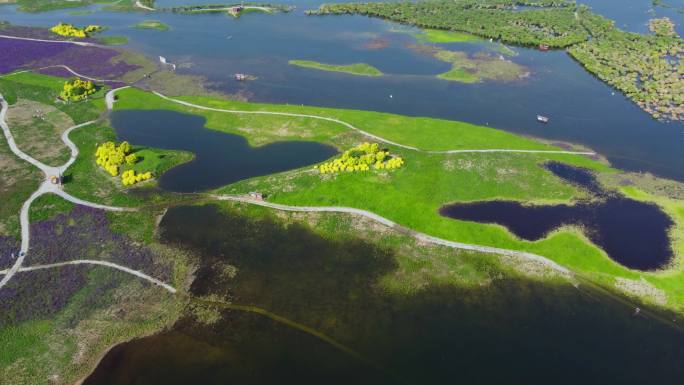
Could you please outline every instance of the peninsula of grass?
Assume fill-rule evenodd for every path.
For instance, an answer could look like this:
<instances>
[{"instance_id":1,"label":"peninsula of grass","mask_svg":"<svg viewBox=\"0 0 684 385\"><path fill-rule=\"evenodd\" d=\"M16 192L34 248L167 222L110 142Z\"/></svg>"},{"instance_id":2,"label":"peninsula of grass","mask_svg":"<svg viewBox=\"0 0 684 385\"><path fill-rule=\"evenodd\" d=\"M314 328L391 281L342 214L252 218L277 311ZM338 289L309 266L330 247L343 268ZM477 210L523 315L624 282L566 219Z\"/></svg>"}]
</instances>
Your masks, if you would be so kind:
<instances>
[{"instance_id":1,"label":"peninsula of grass","mask_svg":"<svg viewBox=\"0 0 684 385\"><path fill-rule=\"evenodd\" d=\"M142 29L150 29L162 31L167 31L171 28L168 25L157 20L145 20L135 25L135 28Z\"/></svg>"},{"instance_id":2,"label":"peninsula of grass","mask_svg":"<svg viewBox=\"0 0 684 385\"><path fill-rule=\"evenodd\" d=\"M501 226L454 220L440 216L437 210L444 204L498 199L522 201L530 204L569 203L586 197L586 192L556 177L541 165L552 160L591 169L600 175L610 175L618 172L602 163L580 155L519 153L483 153L433 154L380 144L406 161L401 169L384 172L342 173L333 177L300 170L246 180L218 189L216 193L245 194L250 191L260 191L272 202L301 206L347 206L371 211L411 229L454 241L532 252L551 259L596 283L615 288L618 278L646 284L666 294L667 302L661 305L680 310L684 294L684 271L679 262L684 254L684 245L675 235L684 230L684 209L681 203L651 194L642 198L657 204L677 223L672 229L674 260L672 267L659 272L642 272L629 269L612 260L577 229L567 228L556 230L544 239L532 242L519 239ZM277 111L301 114L311 114L343 120L363 130L399 143L427 150L504 148L519 149L555 149L547 144L486 127L428 118L414 118L375 112L281 105L255 104L201 97L180 97L184 101L214 108L251 111ZM201 110L176 104L135 88L120 91L116 109L167 109L200 115L207 118L207 128L244 135L253 143L263 144L281 140L315 140L334 145L343 150L368 139L334 122L307 119L291 120L286 133L276 125L283 117L231 114Z\"/></svg>"},{"instance_id":3,"label":"peninsula of grass","mask_svg":"<svg viewBox=\"0 0 684 385\"><path fill-rule=\"evenodd\" d=\"M362 76L368 76L373 77L382 76L383 74L380 70L366 63L359 63L342 65L321 63L320 62L304 60L291 60L287 63L291 65L325 71L335 72L339 72Z\"/></svg>"}]
</instances>

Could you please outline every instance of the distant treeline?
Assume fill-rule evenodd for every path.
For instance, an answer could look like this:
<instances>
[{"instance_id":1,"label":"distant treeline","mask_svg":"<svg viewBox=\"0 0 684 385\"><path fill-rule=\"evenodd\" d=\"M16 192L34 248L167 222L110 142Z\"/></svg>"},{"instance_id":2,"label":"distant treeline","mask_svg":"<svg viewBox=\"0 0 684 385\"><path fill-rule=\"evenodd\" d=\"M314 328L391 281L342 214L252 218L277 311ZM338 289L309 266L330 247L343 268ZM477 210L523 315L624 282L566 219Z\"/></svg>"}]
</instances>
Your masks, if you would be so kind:
<instances>
[{"instance_id":1,"label":"distant treeline","mask_svg":"<svg viewBox=\"0 0 684 385\"><path fill-rule=\"evenodd\" d=\"M244 2L246 3L232 4L207 4L195 5L179 6L166 9L164 10L176 13L184 13L205 12L209 13L214 12L225 12L226 7L227 8L243 6L248 7L261 7L268 8L271 10L279 12L290 12L294 7L280 4L261 3L251 2Z\"/></svg>"}]
</instances>

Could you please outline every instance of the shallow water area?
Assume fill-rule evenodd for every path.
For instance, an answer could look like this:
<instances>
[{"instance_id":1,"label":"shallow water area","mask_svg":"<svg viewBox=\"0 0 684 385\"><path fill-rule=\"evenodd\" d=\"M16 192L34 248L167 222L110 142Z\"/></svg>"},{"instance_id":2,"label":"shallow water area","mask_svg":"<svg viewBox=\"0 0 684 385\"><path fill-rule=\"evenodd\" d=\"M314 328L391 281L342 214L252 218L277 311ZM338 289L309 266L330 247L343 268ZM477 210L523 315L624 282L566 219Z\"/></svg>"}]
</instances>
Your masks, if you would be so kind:
<instances>
[{"instance_id":1,"label":"shallow water area","mask_svg":"<svg viewBox=\"0 0 684 385\"><path fill-rule=\"evenodd\" d=\"M128 141L135 145L188 151L195 154L195 158L190 162L177 166L166 172L160 178L159 185L162 189L178 192L195 192L218 187L247 178L285 171L313 164L327 159L338 153L335 148L315 142L294 141L273 143L258 147L251 147L243 136L212 130L204 127L205 121L204 117L163 110L120 110L111 113L111 121L119 139Z\"/></svg>"},{"instance_id":2,"label":"shallow water area","mask_svg":"<svg viewBox=\"0 0 684 385\"><path fill-rule=\"evenodd\" d=\"M213 295L230 299L230 304L245 305L240 309L217 305L222 319L209 327L195 322L191 316L176 323L172 330L119 345L109 352L85 385L126 384L269 384L441 384L455 382L466 384L615 384L642 383L676 384L681 379L684 333L646 317L633 315L634 309L582 285L577 289L569 284L549 284L511 277L473 285L432 285L406 293L383 289L382 280L396 271L398 250L374 246L358 239L329 240L298 224L285 227L272 219L250 218L212 206L171 208L160 224L163 241L189 248L201 256L197 277L189 291L196 297ZM499 275L487 261L480 259L475 271ZM320 338L320 334L346 347L346 351ZM260 309L280 318L274 318L247 309ZM309 327L306 333L296 325ZM236 272L230 278L225 271Z\"/></svg>"}]
</instances>

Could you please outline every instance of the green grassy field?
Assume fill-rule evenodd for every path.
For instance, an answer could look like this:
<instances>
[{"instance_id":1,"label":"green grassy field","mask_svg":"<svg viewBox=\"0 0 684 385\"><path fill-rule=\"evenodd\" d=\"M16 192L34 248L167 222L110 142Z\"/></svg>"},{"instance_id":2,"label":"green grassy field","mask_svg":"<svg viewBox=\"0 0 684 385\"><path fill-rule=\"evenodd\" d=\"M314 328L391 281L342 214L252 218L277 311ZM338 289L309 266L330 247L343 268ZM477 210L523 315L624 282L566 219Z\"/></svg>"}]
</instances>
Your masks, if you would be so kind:
<instances>
[{"instance_id":1,"label":"green grassy field","mask_svg":"<svg viewBox=\"0 0 684 385\"><path fill-rule=\"evenodd\" d=\"M430 29L426 29L413 35L419 41L425 43L458 43L480 41L482 39L470 34L462 32Z\"/></svg>"},{"instance_id":2,"label":"green grassy field","mask_svg":"<svg viewBox=\"0 0 684 385\"><path fill-rule=\"evenodd\" d=\"M441 205L451 202L503 199L534 203L569 202L585 196L584 192L564 182L541 167L542 163L553 160L588 168L600 173L609 174L619 172L600 162L580 155L500 153L431 154L390 146L385 146L406 160L406 167L388 172L348 173L324 178L315 173L292 172L246 180L218 189L223 193L244 193L257 190L267 194L269 201L295 205L332 206L348 206L372 211L410 228L436 236L462 242L528 251L542 255L572 269L595 282L613 286L617 277L633 280L642 279L668 294L668 306L679 308L684 295L684 286L676 282L683 277L678 262L684 253L681 241L675 244L675 262L672 267L659 272L639 272L628 269L611 260L602 250L591 244L578 229L566 228L556 231L543 240L532 242L519 239L500 226L453 220L442 217L436 212ZM251 104L200 97L182 97L186 101L216 108L251 110L263 110L313 114L341 119L369 132L403 144L430 150L492 148L533 149L555 149L551 145L490 128L426 118L413 118L381 113L295 106ZM271 140L294 140L303 138L297 135L277 136L260 132L258 123L251 132L243 132L236 127L242 117L232 114L199 110L178 105L135 89L128 89L121 92L117 108L172 109L206 116L208 128L245 135L253 143L264 144ZM362 136L329 121L318 128L315 140L337 145L341 150L363 140ZM684 219L679 215L672 218L678 223L673 233L682 228ZM264 126L271 127L273 116L264 120ZM659 204L670 213L662 202L653 197L648 199ZM260 120L259 116L247 116L254 122ZM346 141L338 140L342 135Z\"/></svg>"},{"instance_id":3,"label":"green grassy field","mask_svg":"<svg viewBox=\"0 0 684 385\"><path fill-rule=\"evenodd\" d=\"M341 65L321 63L320 62L305 60L290 60L289 64L301 67L333 72L339 72L362 76L369 76L373 77L378 76L382 76L383 74L380 70L366 63L360 63Z\"/></svg>"}]
</instances>

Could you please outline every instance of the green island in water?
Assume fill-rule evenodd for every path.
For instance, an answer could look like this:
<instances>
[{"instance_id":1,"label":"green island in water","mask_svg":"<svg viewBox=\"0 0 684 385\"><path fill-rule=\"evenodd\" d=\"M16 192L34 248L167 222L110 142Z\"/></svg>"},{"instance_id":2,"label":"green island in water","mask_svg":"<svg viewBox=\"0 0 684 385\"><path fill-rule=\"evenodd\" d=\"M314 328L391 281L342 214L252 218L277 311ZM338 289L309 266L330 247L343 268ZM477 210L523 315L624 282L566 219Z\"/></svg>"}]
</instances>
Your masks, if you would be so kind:
<instances>
[{"instance_id":1,"label":"green island in water","mask_svg":"<svg viewBox=\"0 0 684 385\"><path fill-rule=\"evenodd\" d=\"M621 171L588 146L521 135L479 124L421 116L396 113L312 105L256 102L217 90L208 79L165 61L127 49L102 46L102 42L125 44L124 38L73 35L101 29L91 25L80 28L55 22L56 30L0 24L0 124L0 178L0 382L15 384L125 384L135 377L147 384L226 383L230 380L261 384L318 383L444 383L461 375L465 383L549 383L560 370L568 370L569 381L580 383L626 371L619 380L676 384L671 364L679 362L684 302L684 183L646 173ZM654 118L682 120L681 66L668 59L682 54L681 40L670 19L652 19L648 36L624 31L584 6L559 0L323 4L314 14L361 14L426 28L401 48L451 70L432 76L428 87L496 87L528 76L530 69L504 56L472 49L481 38L542 49L565 49L590 72L622 92ZM384 73L369 64L330 64L306 60L284 60L282 64L355 75L344 82L402 81ZM174 16L208 20L225 6L177 6ZM17 0L19 10L35 12L73 7L67 3ZM144 35L174 35L164 22L135 15L124 25L170 31ZM154 1L105 3L106 9L157 12ZM400 103L425 103L397 93L382 98ZM240 36L220 36L227 49L238 49ZM502 370L462 370L483 361ZM250 86L230 72L231 88ZM599 363L608 367L607 374L595 374ZM239 29L248 20L227 19Z\"/></svg>"},{"instance_id":2,"label":"green island in water","mask_svg":"<svg viewBox=\"0 0 684 385\"><path fill-rule=\"evenodd\" d=\"M315 69L324 71L339 72L362 76L382 76L383 74L380 70L366 63L342 64L344 65L322 63L308 60L290 60L288 63L296 66Z\"/></svg>"}]
</instances>

